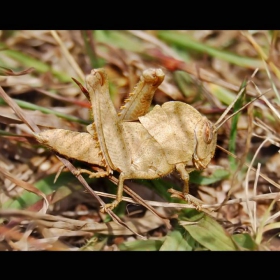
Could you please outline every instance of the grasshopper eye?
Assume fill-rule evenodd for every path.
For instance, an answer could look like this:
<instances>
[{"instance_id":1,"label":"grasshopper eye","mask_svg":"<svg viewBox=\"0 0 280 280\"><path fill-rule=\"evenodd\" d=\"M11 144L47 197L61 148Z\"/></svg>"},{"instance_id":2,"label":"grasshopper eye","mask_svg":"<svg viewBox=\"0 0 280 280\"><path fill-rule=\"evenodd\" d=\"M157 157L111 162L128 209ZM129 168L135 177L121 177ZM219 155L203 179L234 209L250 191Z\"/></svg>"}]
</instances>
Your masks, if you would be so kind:
<instances>
[{"instance_id":1,"label":"grasshopper eye","mask_svg":"<svg viewBox=\"0 0 280 280\"><path fill-rule=\"evenodd\" d=\"M212 142L213 138L213 127L212 123L208 122L210 121L205 121L203 127L203 139L206 144L210 144Z\"/></svg>"}]
</instances>

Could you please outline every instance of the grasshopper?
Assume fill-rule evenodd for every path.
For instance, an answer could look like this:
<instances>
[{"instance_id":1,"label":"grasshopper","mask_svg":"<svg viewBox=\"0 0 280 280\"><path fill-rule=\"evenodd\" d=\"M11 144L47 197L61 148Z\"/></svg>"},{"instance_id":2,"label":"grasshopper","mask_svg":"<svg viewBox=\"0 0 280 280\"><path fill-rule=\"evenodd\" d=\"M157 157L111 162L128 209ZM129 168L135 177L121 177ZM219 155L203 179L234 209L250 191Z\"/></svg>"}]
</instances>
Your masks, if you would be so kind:
<instances>
[{"instance_id":1,"label":"grasshopper","mask_svg":"<svg viewBox=\"0 0 280 280\"><path fill-rule=\"evenodd\" d=\"M161 69L148 69L144 71L138 83L118 114L117 112L111 99L110 100L108 77L104 69L92 69L90 74L86 76L86 86L92 106L94 123L87 127L87 132L83 133L60 129L50 129L34 135L38 141L61 155L103 167L105 171L95 172L80 168L80 173L87 173L91 177L99 178L107 176L115 171L119 172L119 180L116 199L111 203L105 205L105 209L114 209L122 199L124 181L128 179L155 179L169 174L175 170L179 172L181 178L184 182L182 197L190 203L194 204L197 209L201 209L198 201L189 194L189 173L196 169L201 170L206 168L213 157L215 152L217 139L217 132L214 125L206 117L201 115L194 107L179 101L173 101L167 102L162 105L156 105L150 112L149 110L154 93L164 79L165 75Z\"/></svg>"}]
</instances>

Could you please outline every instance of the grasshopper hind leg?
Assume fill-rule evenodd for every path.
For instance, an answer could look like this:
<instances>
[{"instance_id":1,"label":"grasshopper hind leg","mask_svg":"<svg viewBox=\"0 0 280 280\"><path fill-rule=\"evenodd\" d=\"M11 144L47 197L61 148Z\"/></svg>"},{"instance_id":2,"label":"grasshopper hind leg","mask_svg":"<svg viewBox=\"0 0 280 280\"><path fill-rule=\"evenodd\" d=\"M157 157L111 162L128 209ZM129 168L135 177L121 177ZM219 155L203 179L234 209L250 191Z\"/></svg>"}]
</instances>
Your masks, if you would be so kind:
<instances>
[{"instance_id":1,"label":"grasshopper hind leg","mask_svg":"<svg viewBox=\"0 0 280 280\"><path fill-rule=\"evenodd\" d=\"M144 162L146 161L140 161L144 166L139 165L141 164L135 165L131 164L131 169L126 171L127 172L121 172L119 176L119 180L116 198L113 202L105 205L101 210L103 212L107 211L105 209L109 209L113 210L122 200L123 194L124 181L128 179L155 179L160 177L161 175L168 174L172 171L172 166L167 163L168 162L161 161L162 165L160 169L152 168L153 166L152 164L148 165L150 167L148 168L143 168L148 164Z\"/></svg>"}]
</instances>

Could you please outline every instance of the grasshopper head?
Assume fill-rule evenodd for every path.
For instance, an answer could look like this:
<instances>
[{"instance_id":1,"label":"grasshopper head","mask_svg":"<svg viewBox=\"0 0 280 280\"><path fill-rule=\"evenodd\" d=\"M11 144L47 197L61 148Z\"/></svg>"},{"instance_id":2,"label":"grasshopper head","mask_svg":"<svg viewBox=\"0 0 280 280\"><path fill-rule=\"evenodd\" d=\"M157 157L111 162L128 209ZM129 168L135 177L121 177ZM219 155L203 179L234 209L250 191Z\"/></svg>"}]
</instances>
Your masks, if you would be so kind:
<instances>
[{"instance_id":1,"label":"grasshopper head","mask_svg":"<svg viewBox=\"0 0 280 280\"><path fill-rule=\"evenodd\" d=\"M197 123L194 131L196 143L195 149L192 160L195 167L199 170L205 169L211 160L214 155L216 147L217 137L217 133L214 126L206 117L202 117L202 119Z\"/></svg>"}]
</instances>

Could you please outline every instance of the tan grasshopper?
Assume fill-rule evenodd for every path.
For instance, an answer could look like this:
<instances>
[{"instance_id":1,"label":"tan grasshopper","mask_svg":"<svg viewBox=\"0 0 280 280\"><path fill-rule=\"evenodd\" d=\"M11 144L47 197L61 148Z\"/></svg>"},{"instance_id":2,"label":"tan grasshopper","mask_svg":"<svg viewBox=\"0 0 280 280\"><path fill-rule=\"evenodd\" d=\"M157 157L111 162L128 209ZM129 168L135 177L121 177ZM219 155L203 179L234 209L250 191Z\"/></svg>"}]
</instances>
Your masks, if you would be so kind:
<instances>
[{"instance_id":1,"label":"tan grasshopper","mask_svg":"<svg viewBox=\"0 0 280 280\"><path fill-rule=\"evenodd\" d=\"M181 178L184 182L182 197L200 209L200 205L198 201L189 195L189 173L196 169L201 170L206 168L214 155L217 139L217 133L215 127L206 117L201 115L195 108L185 103L177 101L166 102L162 106L156 105L149 113L149 110L154 93L163 80L165 75L161 69L149 69L144 71L139 82L130 96L122 107L120 113L117 112L110 98L108 80L105 69L94 69L86 78L86 85L92 105L94 123L87 127L88 133L83 133L60 129L53 129L44 131L35 135L36 139L56 152L64 156L104 167L104 172L92 172L81 168L80 173L87 173L92 177L102 177L107 176L115 171L119 172L119 181L116 199L111 203L106 205L104 210L115 208L122 199L124 180L129 179L155 179L169 174L175 170L179 172Z\"/></svg>"}]
</instances>

